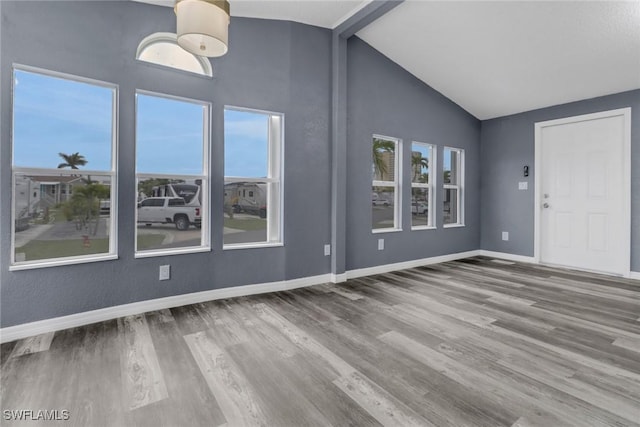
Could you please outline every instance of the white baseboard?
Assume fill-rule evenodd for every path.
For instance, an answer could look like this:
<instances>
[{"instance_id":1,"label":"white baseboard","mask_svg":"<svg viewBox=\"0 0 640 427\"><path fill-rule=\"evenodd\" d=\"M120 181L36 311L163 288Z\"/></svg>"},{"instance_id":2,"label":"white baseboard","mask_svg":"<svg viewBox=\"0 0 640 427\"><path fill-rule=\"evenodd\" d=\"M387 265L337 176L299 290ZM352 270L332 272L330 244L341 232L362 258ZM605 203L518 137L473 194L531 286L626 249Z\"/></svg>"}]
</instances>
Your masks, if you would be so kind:
<instances>
[{"instance_id":1,"label":"white baseboard","mask_svg":"<svg viewBox=\"0 0 640 427\"><path fill-rule=\"evenodd\" d=\"M344 282L348 280L347 273L345 272L346 273L336 274L331 273L331 282L334 283L340 283Z\"/></svg>"},{"instance_id":2,"label":"white baseboard","mask_svg":"<svg viewBox=\"0 0 640 427\"><path fill-rule=\"evenodd\" d=\"M333 278L331 274L314 276L290 280L225 288L173 296L138 302L111 307L44 320L8 327L0 329L0 343L8 342L41 334L118 318L152 311L225 298L253 295L293 289L331 282Z\"/></svg>"},{"instance_id":3,"label":"white baseboard","mask_svg":"<svg viewBox=\"0 0 640 427\"><path fill-rule=\"evenodd\" d=\"M346 271L346 275L348 279L355 278L384 273L423 266L461 259L479 255L479 251L475 250L465 252L427 258L377 266Z\"/></svg>"},{"instance_id":4,"label":"white baseboard","mask_svg":"<svg viewBox=\"0 0 640 427\"><path fill-rule=\"evenodd\" d=\"M528 263L537 263L535 257L526 256L518 255L507 253L497 252L485 250L479 250L477 255L488 257L496 258L504 260L519 262Z\"/></svg>"},{"instance_id":5,"label":"white baseboard","mask_svg":"<svg viewBox=\"0 0 640 427\"><path fill-rule=\"evenodd\" d=\"M233 297L255 295L259 294L293 289L331 282L340 283L350 279L440 263L477 256L485 256L512 261L528 263L536 263L535 258L530 257L483 250L474 250L465 252L352 270L339 274L327 274L290 280L217 289L138 302L111 307L13 326L0 329L0 343L16 340L41 334L113 319L120 317L208 301ZM630 278L640 280L640 272L630 272Z\"/></svg>"},{"instance_id":6,"label":"white baseboard","mask_svg":"<svg viewBox=\"0 0 640 427\"><path fill-rule=\"evenodd\" d=\"M640 280L640 272L631 271L628 278L636 280Z\"/></svg>"}]
</instances>

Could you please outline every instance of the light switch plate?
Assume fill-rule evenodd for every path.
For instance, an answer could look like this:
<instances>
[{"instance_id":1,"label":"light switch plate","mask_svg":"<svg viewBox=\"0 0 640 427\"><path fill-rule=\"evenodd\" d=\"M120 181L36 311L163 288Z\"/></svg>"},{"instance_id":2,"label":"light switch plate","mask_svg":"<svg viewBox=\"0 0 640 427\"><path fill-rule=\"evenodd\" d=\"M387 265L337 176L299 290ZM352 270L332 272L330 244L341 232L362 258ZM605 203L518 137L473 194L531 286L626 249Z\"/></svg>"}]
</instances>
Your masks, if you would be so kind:
<instances>
[{"instance_id":1,"label":"light switch plate","mask_svg":"<svg viewBox=\"0 0 640 427\"><path fill-rule=\"evenodd\" d=\"M384 250L384 239L380 238L382 239L378 239L378 250Z\"/></svg>"},{"instance_id":2,"label":"light switch plate","mask_svg":"<svg viewBox=\"0 0 640 427\"><path fill-rule=\"evenodd\" d=\"M331 245L329 244L325 244L324 247L324 255L327 256L331 255Z\"/></svg>"},{"instance_id":3,"label":"light switch plate","mask_svg":"<svg viewBox=\"0 0 640 427\"><path fill-rule=\"evenodd\" d=\"M159 269L159 280L169 280L170 278L170 265L161 265Z\"/></svg>"},{"instance_id":4,"label":"light switch plate","mask_svg":"<svg viewBox=\"0 0 640 427\"><path fill-rule=\"evenodd\" d=\"M502 234L502 240L504 241L508 241L509 239L509 232L503 231Z\"/></svg>"},{"instance_id":5,"label":"light switch plate","mask_svg":"<svg viewBox=\"0 0 640 427\"><path fill-rule=\"evenodd\" d=\"M528 188L528 182L524 181L526 182L519 182L518 185L518 189L521 190L527 190Z\"/></svg>"}]
</instances>

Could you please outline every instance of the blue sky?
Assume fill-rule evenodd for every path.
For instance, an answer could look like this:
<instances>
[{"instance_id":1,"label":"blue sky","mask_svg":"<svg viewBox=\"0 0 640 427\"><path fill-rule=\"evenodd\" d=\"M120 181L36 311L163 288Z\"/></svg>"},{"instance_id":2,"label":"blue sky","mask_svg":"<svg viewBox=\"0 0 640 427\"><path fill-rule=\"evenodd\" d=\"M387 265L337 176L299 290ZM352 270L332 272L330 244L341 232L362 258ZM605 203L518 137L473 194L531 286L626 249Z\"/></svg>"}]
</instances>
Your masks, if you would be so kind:
<instances>
[{"instance_id":1,"label":"blue sky","mask_svg":"<svg viewBox=\"0 0 640 427\"><path fill-rule=\"evenodd\" d=\"M17 70L15 74L14 127L14 164L20 167L55 168L62 160L57 153L71 154L79 151L89 163L80 169L110 170L111 158L113 89ZM137 172L144 173L192 174L202 174L203 106L199 104L154 96L137 94L136 138ZM243 111L225 110L225 176L262 177L267 176L267 159L268 115Z\"/></svg>"},{"instance_id":2,"label":"blue sky","mask_svg":"<svg viewBox=\"0 0 640 427\"><path fill-rule=\"evenodd\" d=\"M111 158L112 120L112 89L40 75L16 70L15 75L14 114L14 163L18 167L56 168L62 160L57 153L71 154L79 151L89 162L83 169L100 170L110 170Z\"/></svg>"}]
</instances>

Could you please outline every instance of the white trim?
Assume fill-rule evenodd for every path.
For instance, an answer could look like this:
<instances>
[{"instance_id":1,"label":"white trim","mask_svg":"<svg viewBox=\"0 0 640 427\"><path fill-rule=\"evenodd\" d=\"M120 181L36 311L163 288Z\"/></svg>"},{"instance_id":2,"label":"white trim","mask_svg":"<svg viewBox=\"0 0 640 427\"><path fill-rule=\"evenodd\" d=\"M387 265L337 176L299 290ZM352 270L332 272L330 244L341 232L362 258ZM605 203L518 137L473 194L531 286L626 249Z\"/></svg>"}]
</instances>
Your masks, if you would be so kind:
<instances>
[{"instance_id":1,"label":"white trim","mask_svg":"<svg viewBox=\"0 0 640 427\"><path fill-rule=\"evenodd\" d=\"M12 63L12 69L27 72L34 74L38 74L61 79L74 81L82 83L94 85L112 89L118 90L119 86L118 84L68 73L56 71L44 68L33 66L25 65L18 63ZM11 76L15 77L13 71Z\"/></svg>"},{"instance_id":2,"label":"white trim","mask_svg":"<svg viewBox=\"0 0 640 427\"><path fill-rule=\"evenodd\" d=\"M337 274L331 274L331 282L335 284L335 283L339 283L346 282L348 279L346 271L345 273Z\"/></svg>"},{"instance_id":3,"label":"white trim","mask_svg":"<svg viewBox=\"0 0 640 427\"><path fill-rule=\"evenodd\" d=\"M138 250L138 227L134 234L134 258L141 258L211 251L211 240L210 235L211 221L210 175L211 149L211 134L212 106L211 102L140 89L136 89L135 96L134 126L135 130L134 158L135 172L135 192L134 207L138 204L139 184L142 179L158 178L173 179L188 179L201 180L200 188L201 200L201 210L200 245L181 248L159 248L148 250ZM139 95L151 98L165 99L197 106L202 108L202 163L201 174L174 174L143 172L138 172L138 155ZM138 225L138 211L136 208L134 216Z\"/></svg>"},{"instance_id":4,"label":"white trim","mask_svg":"<svg viewBox=\"0 0 640 427\"><path fill-rule=\"evenodd\" d=\"M119 85L107 82L41 68L12 63L11 100L11 120L12 130L15 129L15 96L16 72L20 71L41 76L100 87L111 91L111 161L109 171L100 170L16 167L14 158L15 144L13 130L10 140L12 153L11 158L11 234L9 271L15 271L99 261L114 259L118 259L118 165L119 143ZM15 242L16 200L15 187L17 174L26 175L69 176L78 175L94 175L109 177L110 202L109 225L110 233L108 237L109 253L87 255L59 258L49 258L24 262L16 261L16 251Z\"/></svg>"},{"instance_id":5,"label":"white trim","mask_svg":"<svg viewBox=\"0 0 640 427\"><path fill-rule=\"evenodd\" d=\"M625 266L621 272L615 272L631 278L631 153L631 107L617 109L539 122L534 123L535 136L534 143L535 147L534 168L535 181L534 186L534 259L539 263L541 259L541 217L540 213L541 207L542 175L542 128L579 122L620 116L624 117L623 156L624 160L623 169L623 194L627 196L624 201L623 222L625 241L623 242L625 257Z\"/></svg>"},{"instance_id":6,"label":"white trim","mask_svg":"<svg viewBox=\"0 0 640 427\"><path fill-rule=\"evenodd\" d=\"M395 232L399 232L404 231L400 228L380 228L376 229L372 229L372 234L391 233Z\"/></svg>"},{"instance_id":7,"label":"white trim","mask_svg":"<svg viewBox=\"0 0 640 427\"><path fill-rule=\"evenodd\" d=\"M443 228L447 229L448 228L462 228L466 226L464 223L453 223L449 224L443 224Z\"/></svg>"},{"instance_id":8,"label":"white trim","mask_svg":"<svg viewBox=\"0 0 640 427\"><path fill-rule=\"evenodd\" d=\"M109 254L105 253L104 255L97 254L93 255L83 255L74 257L54 258L50 258L42 260L27 261L12 265L9 266L9 271L17 271L51 267L55 267L88 263L104 261L115 260L119 258L117 254Z\"/></svg>"},{"instance_id":9,"label":"white trim","mask_svg":"<svg viewBox=\"0 0 640 427\"><path fill-rule=\"evenodd\" d=\"M167 297L127 304L80 313L13 326L0 329L0 343L8 342L41 334L113 319L124 316L134 315L156 310L164 309L219 299L253 295L294 289L326 283L341 283L349 279L367 276L462 259L477 256L483 256L519 262L535 263L534 258L525 256L482 250L474 250L465 252L384 265L353 270L338 274L329 273L320 275L289 280L224 288ZM640 280L640 272L631 272L629 277L636 280Z\"/></svg>"},{"instance_id":10,"label":"white trim","mask_svg":"<svg viewBox=\"0 0 640 427\"><path fill-rule=\"evenodd\" d=\"M376 139L384 140L395 144L394 155L394 177L393 181L388 181L372 179L372 187L392 187L394 190L394 203L393 207L394 211L394 222L393 231L402 231L403 226L402 221L402 195L403 185L402 181L403 173L403 160L402 162L403 142L400 138L386 136L379 134L372 134L372 145ZM372 231L375 233L377 229L373 228L373 217L372 219Z\"/></svg>"},{"instance_id":11,"label":"white trim","mask_svg":"<svg viewBox=\"0 0 640 427\"><path fill-rule=\"evenodd\" d=\"M421 225L419 226L412 226L411 231L430 230L434 230L438 228L434 226L425 226Z\"/></svg>"},{"instance_id":12,"label":"white trim","mask_svg":"<svg viewBox=\"0 0 640 427\"><path fill-rule=\"evenodd\" d=\"M384 273L412 268L467 258L479 255L479 251L477 250L470 251L433 257L414 260L365 268L346 271L347 279L355 278Z\"/></svg>"},{"instance_id":13,"label":"white trim","mask_svg":"<svg viewBox=\"0 0 640 427\"><path fill-rule=\"evenodd\" d=\"M223 245L223 250L229 250L250 249L268 248L279 247L284 247L284 243L280 242L265 242L261 243L245 243L227 244Z\"/></svg>"},{"instance_id":14,"label":"white trim","mask_svg":"<svg viewBox=\"0 0 640 427\"><path fill-rule=\"evenodd\" d=\"M514 254L484 250L479 250L479 256L483 256L492 258L496 258L510 261L526 263L531 263L535 264L538 263L535 257L518 255Z\"/></svg>"},{"instance_id":15,"label":"white trim","mask_svg":"<svg viewBox=\"0 0 640 427\"><path fill-rule=\"evenodd\" d=\"M465 224L465 205L464 201L465 193L464 195L465 187L465 149L448 146L443 147L443 175L444 173L444 156L447 150L457 153L456 170L456 184L444 183L444 177L443 180L443 190L451 189L452 190L456 190L457 216L457 221L454 223L444 223L444 217L443 220L443 228L456 227L463 227Z\"/></svg>"},{"instance_id":16,"label":"white trim","mask_svg":"<svg viewBox=\"0 0 640 427\"><path fill-rule=\"evenodd\" d=\"M196 253L211 252L211 246L189 246L191 247L173 248L160 249L142 250L138 251L134 253L134 259L143 258L149 258L154 257L176 255Z\"/></svg>"},{"instance_id":17,"label":"white trim","mask_svg":"<svg viewBox=\"0 0 640 427\"><path fill-rule=\"evenodd\" d=\"M413 219L412 221L411 230L436 229L435 218L435 193L437 186L436 180L437 174L437 147L433 144L416 141L412 141L411 144L410 156L411 176L410 184L411 192L411 206L410 210L412 213L413 205L413 188L426 188L429 194L427 202L428 209L427 222L427 226L413 226ZM413 146L415 145L427 148L429 153L428 162L428 183L413 182L413 164L411 163L413 158Z\"/></svg>"},{"instance_id":18,"label":"white trim","mask_svg":"<svg viewBox=\"0 0 640 427\"><path fill-rule=\"evenodd\" d=\"M224 176L224 187L229 183L249 183L266 184L266 195L265 202L267 210L266 220L267 224L266 232L267 236L267 242L249 242L245 244L237 244L223 245L223 249L233 249L274 246L282 246L284 241L284 153L285 135L284 114L263 110L225 105L224 112L226 123L226 112L231 111L263 115L267 117L267 177ZM224 145L227 144L225 131Z\"/></svg>"},{"instance_id":19,"label":"white trim","mask_svg":"<svg viewBox=\"0 0 640 427\"><path fill-rule=\"evenodd\" d=\"M153 311L214 300L288 290L331 282L332 274L324 274L316 276L266 283L224 288L167 297L116 306L18 325L0 329L0 343L16 340L41 334L118 318Z\"/></svg>"}]
</instances>

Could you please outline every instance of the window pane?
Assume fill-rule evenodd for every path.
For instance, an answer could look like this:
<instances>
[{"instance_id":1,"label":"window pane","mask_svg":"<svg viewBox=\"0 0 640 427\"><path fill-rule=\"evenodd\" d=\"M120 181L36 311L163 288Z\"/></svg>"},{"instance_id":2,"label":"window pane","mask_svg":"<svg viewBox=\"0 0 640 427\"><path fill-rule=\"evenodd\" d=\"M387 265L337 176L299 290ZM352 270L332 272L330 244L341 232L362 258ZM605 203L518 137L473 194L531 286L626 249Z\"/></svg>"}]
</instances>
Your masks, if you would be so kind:
<instances>
[{"instance_id":1,"label":"window pane","mask_svg":"<svg viewBox=\"0 0 640 427\"><path fill-rule=\"evenodd\" d=\"M395 191L393 187L382 187L372 186L372 228L374 229L395 228L394 204L395 196Z\"/></svg>"},{"instance_id":2,"label":"window pane","mask_svg":"<svg viewBox=\"0 0 640 427\"><path fill-rule=\"evenodd\" d=\"M413 144L412 147L411 160L412 182L419 183L429 183L429 166L431 162L431 149L427 146L419 144Z\"/></svg>"},{"instance_id":3,"label":"window pane","mask_svg":"<svg viewBox=\"0 0 640 427\"><path fill-rule=\"evenodd\" d=\"M136 167L138 173L154 173L199 175L203 174L203 163L204 124L206 107L201 104L141 94L137 94L136 151Z\"/></svg>"},{"instance_id":4,"label":"window pane","mask_svg":"<svg viewBox=\"0 0 640 427\"><path fill-rule=\"evenodd\" d=\"M395 181L395 161L396 141L389 140L373 137L372 170L372 179L380 181Z\"/></svg>"},{"instance_id":5,"label":"window pane","mask_svg":"<svg viewBox=\"0 0 640 427\"><path fill-rule=\"evenodd\" d=\"M201 181L187 178L181 179L144 178L138 181L137 234L137 251L174 248L197 247L202 246L202 232L201 225L204 212L200 202L202 197Z\"/></svg>"},{"instance_id":6,"label":"window pane","mask_svg":"<svg viewBox=\"0 0 640 427\"><path fill-rule=\"evenodd\" d=\"M459 185L459 169L458 171L459 164L460 152L449 148L445 148L444 151L443 181L445 185L446 184Z\"/></svg>"},{"instance_id":7,"label":"window pane","mask_svg":"<svg viewBox=\"0 0 640 427\"><path fill-rule=\"evenodd\" d=\"M429 188L412 188L412 204L411 208L412 216L412 227L423 226L429 226Z\"/></svg>"},{"instance_id":8,"label":"window pane","mask_svg":"<svg viewBox=\"0 0 640 427\"><path fill-rule=\"evenodd\" d=\"M114 89L20 70L14 70L14 119L13 136L14 146L13 153L15 166L37 168L82 168L108 171L112 169L112 135Z\"/></svg>"},{"instance_id":9,"label":"window pane","mask_svg":"<svg viewBox=\"0 0 640 427\"><path fill-rule=\"evenodd\" d=\"M15 190L15 262L20 262L97 254L106 254L110 252L110 239L113 235L110 229L111 201L111 177L98 175L64 174L28 175L16 174L14 182Z\"/></svg>"},{"instance_id":10,"label":"window pane","mask_svg":"<svg viewBox=\"0 0 640 427\"><path fill-rule=\"evenodd\" d=\"M444 189L444 224L456 224L459 222L458 215L458 189Z\"/></svg>"},{"instance_id":11,"label":"window pane","mask_svg":"<svg viewBox=\"0 0 640 427\"><path fill-rule=\"evenodd\" d=\"M225 176L234 177L264 178L268 176L268 154L269 132L269 115L262 113L225 109Z\"/></svg>"},{"instance_id":12,"label":"window pane","mask_svg":"<svg viewBox=\"0 0 640 427\"><path fill-rule=\"evenodd\" d=\"M269 184L262 182L258 183L252 182L226 182L224 196L224 221L223 238L224 244L256 243L267 242L267 224L269 192Z\"/></svg>"}]
</instances>

